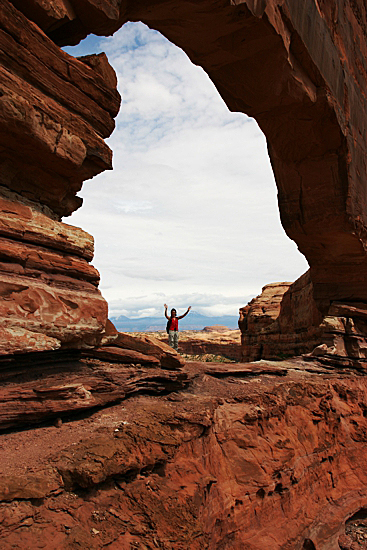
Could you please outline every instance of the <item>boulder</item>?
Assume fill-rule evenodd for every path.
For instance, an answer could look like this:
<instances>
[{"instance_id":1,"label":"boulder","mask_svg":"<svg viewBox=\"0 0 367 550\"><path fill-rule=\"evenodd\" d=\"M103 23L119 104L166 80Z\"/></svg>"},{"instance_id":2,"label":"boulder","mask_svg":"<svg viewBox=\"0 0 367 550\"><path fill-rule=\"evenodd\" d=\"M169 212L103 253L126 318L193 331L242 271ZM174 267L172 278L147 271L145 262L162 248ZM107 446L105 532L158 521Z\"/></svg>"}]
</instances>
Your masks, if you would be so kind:
<instances>
[{"instance_id":1,"label":"boulder","mask_svg":"<svg viewBox=\"0 0 367 550\"><path fill-rule=\"evenodd\" d=\"M129 349L137 351L141 353L155 357L159 360L162 368L173 369L179 369L184 366L185 362L179 354L169 346L156 338L143 334L143 333L138 336L125 333L119 332L113 341L113 345L125 349Z\"/></svg>"}]
</instances>

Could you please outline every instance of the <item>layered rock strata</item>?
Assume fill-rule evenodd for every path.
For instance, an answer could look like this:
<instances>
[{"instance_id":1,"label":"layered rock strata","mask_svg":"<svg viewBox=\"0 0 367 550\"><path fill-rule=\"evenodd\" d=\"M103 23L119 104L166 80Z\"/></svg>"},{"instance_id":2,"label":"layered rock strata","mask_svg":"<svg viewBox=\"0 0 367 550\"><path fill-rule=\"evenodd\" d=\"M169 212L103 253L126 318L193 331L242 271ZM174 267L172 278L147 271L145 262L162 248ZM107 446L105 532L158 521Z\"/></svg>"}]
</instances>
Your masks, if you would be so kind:
<instances>
[{"instance_id":1,"label":"layered rock strata","mask_svg":"<svg viewBox=\"0 0 367 550\"><path fill-rule=\"evenodd\" d=\"M321 314L314 299L314 288L309 271L293 283L274 283L265 286L261 294L240 310L239 326L241 331L242 360L251 361L264 359L277 359L287 356L306 354L311 354L331 364L357 365L359 363L362 369L367 359L366 337L367 331L367 318L363 304L351 302L346 303L332 302L325 315Z\"/></svg>"},{"instance_id":2,"label":"layered rock strata","mask_svg":"<svg viewBox=\"0 0 367 550\"><path fill-rule=\"evenodd\" d=\"M68 215L81 205L81 199L76 196L84 180L112 167L110 150L103 140L114 128L113 118L118 112L120 99L116 89L116 78L104 54L76 60L59 49L40 29L6 0L0 5L0 302L0 354L22 353L28 351L54 350L63 347L84 347L97 345L103 335L107 318L107 305L98 291L99 274L89 263L93 256L93 238L82 230L62 223L60 217ZM45 5L44 1L38 8L41 12Z\"/></svg>"},{"instance_id":3,"label":"layered rock strata","mask_svg":"<svg viewBox=\"0 0 367 550\"><path fill-rule=\"evenodd\" d=\"M322 342L322 331L320 327L323 319L313 299L313 290L309 274L307 273L294 283L285 282L269 284L263 287L261 295L257 296L246 306L240 309L239 327L241 332L242 361L255 361L263 358L272 359L279 359L285 356L299 355L310 352Z\"/></svg>"},{"instance_id":4,"label":"layered rock strata","mask_svg":"<svg viewBox=\"0 0 367 550\"><path fill-rule=\"evenodd\" d=\"M174 391L165 395L145 395L142 379L140 395L133 395L139 387L136 370L97 361L90 375L106 372L105 384L99 383L99 392L121 380L121 391L126 382L126 375L132 374L131 394L122 402L81 417L73 417L70 413L54 425L39 426L36 430L2 434L0 450L0 527L2 548L38 548L46 544L50 550L64 548L117 549L144 548L189 549L308 550L331 550L357 548L351 537L350 521L364 515L367 498L367 479L365 469L367 391L366 378L349 369L328 371L319 364L294 361L234 365L189 363L185 369L190 385L178 391L177 373L160 372L176 378ZM150 393L155 386L145 384L145 390ZM20 406L29 407L24 398Z\"/></svg>"},{"instance_id":5,"label":"layered rock strata","mask_svg":"<svg viewBox=\"0 0 367 550\"><path fill-rule=\"evenodd\" d=\"M149 361L141 359L138 367L136 361L123 358L124 364L117 364L115 355L112 362L103 358L99 359L84 358L72 361L68 359L62 362L37 365L37 361L30 365L29 363L22 367L14 366L11 372L0 372L1 387L0 392L0 430L20 427L65 417L115 403L130 395L145 392L151 395L180 390L186 385L187 375L181 370L177 372L161 369L158 361Z\"/></svg>"},{"instance_id":6,"label":"layered rock strata","mask_svg":"<svg viewBox=\"0 0 367 550\"><path fill-rule=\"evenodd\" d=\"M153 364L160 365L161 368L173 369L173 370L182 368L185 363L184 359L172 348L166 343L155 337L144 334L133 335L125 333L118 332L109 320L106 329L106 333L99 348L90 350L83 354L94 357L113 360L119 363L134 363Z\"/></svg>"},{"instance_id":7,"label":"layered rock strata","mask_svg":"<svg viewBox=\"0 0 367 550\"><path fill-rule=\"evenodd\" d=\"M109 321L106 332L110 334L105 336L100 347L76 351L72 349L62 349L56 352L26 353L0 357L0 431L6 429L32 424L83 411L87 411L114 403L136 393L145 392L156 394L181 390L186 386L188 377L183 370L185 363L178 353L157 339L144 336L137 338L116 331Z\"/></svg>"},{"instance_id":8,"label":"layered rock strata","mask_svg":"<svg viewBox=\"0 0 367 550\"><path fill-rule=\"evenodd\" d=\"M1 184L42 205L46 205L58 216L67 216L80 206L82 201L76 195L85 180L104 170L112 168L112 153L102 139L109 136L114 128L114 119L120 106L120 98L116 88L116 77L104 54L76 59L62 51L34 24L30 21L8 1L4 0L0 8L1 33L0 38L1 57L0 120L2 131L0 137Z\"/></svg>"},{"instance_id":9,"label":"layered rock strata","mask_svg":"<svg viewBox=\"0 0 367 550\"><path fill-rule=\"evenodd\" d=\"M3 190L4 195L0 199L0 355L58 349L62 347L85 347L97 345L104 333L107 315L107 306L98 289L99 273L89 263L93 255L93 238L82 230L55 220L42 210L37 203Z\"/></svg>"}]
</instances>

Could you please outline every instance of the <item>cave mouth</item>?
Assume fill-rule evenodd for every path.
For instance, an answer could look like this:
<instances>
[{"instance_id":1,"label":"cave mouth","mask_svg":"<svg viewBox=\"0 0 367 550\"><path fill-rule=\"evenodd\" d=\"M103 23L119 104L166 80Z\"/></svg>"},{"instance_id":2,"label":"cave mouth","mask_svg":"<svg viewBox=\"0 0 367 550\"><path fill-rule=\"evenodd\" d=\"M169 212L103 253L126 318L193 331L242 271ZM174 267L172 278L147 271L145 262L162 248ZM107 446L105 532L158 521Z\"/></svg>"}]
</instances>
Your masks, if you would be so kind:
<instances>
[{"instance_id":1,"label":"cave mouth","mask_svg":"<svg viewBox=\"0 0 367 550\"><path fill-rule=\"evenodd\" d=\"M345 534L348 538L351 543L361 544L365 545L367 538L367 506L361 508L355 513L350 517L349 517L345 523Z\"/></svg>"},{"instance_id":2,"label":"cave mouth","mask_svg":"<svg viewBox=\"0 0 367 550\"><path fill-rule=\"evenodd\" d=\"M307 263L284 233L279 217L275 184L264 137L255 120L241 113L231 113L203 69L194 65L183 51L158 32L141 23L126 23L114 36L102 40L92 35L76 46L63 49L76 57L104 50L118 75L119 89L123 99L115 130L108 142L114 153L114 172L102 174L85 183L81 192L84 200L84 206L73 214L69 221L94 235L96 246L94 263L102 275L101 289L110 306L111 315L143 316L159 316L164 301L184 307L196 300L200 313L237 315L240 307L260 291L264 284L273 280L294 280L308 268ZM149 302L132 304L132 296L141 296L149 293Z\"/></svg>"},{"instance_id":3,"label":"cave mouth","mask_svg":"<svg viewBox=\"0 0 367 550\"><path fill-rule=\"evenodd\" d=\"M307 538L306 540L305 538L303 545L302 550L316 550L316 549L315 545L311 539Z\"/></svg>"}]
</instances>

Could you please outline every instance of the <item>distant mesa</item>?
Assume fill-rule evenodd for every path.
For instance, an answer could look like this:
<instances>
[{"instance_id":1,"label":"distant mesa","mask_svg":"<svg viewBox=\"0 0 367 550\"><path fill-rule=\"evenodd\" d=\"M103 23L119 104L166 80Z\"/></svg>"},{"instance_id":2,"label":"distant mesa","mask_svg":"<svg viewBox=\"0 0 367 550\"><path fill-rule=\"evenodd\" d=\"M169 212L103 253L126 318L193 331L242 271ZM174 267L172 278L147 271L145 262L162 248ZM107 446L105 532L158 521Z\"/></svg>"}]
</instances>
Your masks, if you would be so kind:
<instances>
[{"instance_id":1,"label":"distant mesa","mask_svg":"<svg viewBox=\"0 0 367 550\"><path fill-rule=\"evenodd\" d=\"M226 332L230 330L232 330L228 327L223 325L213 325L211 326L207 326L203 328L203 332Z\"/></svg>"}]
</instances>

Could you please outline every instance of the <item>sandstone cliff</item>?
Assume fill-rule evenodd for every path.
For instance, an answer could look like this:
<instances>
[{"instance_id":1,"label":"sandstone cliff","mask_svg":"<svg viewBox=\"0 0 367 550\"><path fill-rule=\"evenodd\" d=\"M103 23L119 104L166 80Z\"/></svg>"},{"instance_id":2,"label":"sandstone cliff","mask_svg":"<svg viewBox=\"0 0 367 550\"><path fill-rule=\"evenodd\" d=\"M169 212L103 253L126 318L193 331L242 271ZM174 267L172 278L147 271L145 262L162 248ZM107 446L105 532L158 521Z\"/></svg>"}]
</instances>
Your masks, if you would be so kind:
<instances>
[{"instance_id":1,"label":"sandstone cliff","mask_svg":"<svg viewBox=\"0 0 367 550\"><path fill-rule=\"evenodd\" d=\"M0 301L0 354L7 354L17 352L50 350L65 347L82 347L98 344L105 327L107 316L107 305L98 291L99 274L89 263L93 256L93 238L84 231L61 222L60 217L68 215L82 204L76 195L83 181L106 169L112 169L111 152L103 140L114 128L113 117L117 114L120 101L116 88L116 78L104 54L77 60L63 52L32 22L6 0L0 7L1 32L0 37L1 62L0 71Z\"/></svg>"},{"instance_id":2,"label":"sandstone cliff","mask_svg":"<svg viewBox=\"0 0 367 550\"><path fill-rule=\"evenodd\" d=\"M314 301L314 287L309 271L293 283L274 283L265 286L261 294L240 310L239 325L241 332L242 359L246 361L264 359L277 359L287 356L309 354L319 357L325 363L344 365L354 365L364 369L367 357L366 338L367 328L365 311L363 303L347 303L333 302L323 316Z\"/></svg>"}]
</instances>

